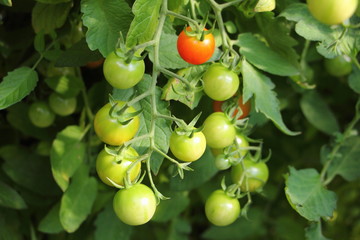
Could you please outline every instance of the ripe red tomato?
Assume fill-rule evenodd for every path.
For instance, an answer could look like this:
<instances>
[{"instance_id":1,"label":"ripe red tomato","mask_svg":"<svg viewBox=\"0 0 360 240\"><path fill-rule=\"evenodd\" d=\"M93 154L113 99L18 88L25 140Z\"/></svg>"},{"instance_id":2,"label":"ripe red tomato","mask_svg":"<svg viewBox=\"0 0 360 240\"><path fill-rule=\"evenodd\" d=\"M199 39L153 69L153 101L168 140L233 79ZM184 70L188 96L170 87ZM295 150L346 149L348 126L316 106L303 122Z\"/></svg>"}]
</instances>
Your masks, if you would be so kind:
<instances>
[{"instance_id":1,"label":"ripe red tomato","mask_svg":"<svg viewBox=\"0 0 360 240\"><path fill-rule=\"evenodd\" d=\"M251 110L251 103L252 102L248 101L245 103L243 103L243 99L242 96L238 96L240 97L235 97L230 99L229 101L237 101L237 106L241 109L242 113L238 118L238 119L242 119L248 116ZM213 101L213 108L214 112L224 112L226 109L227 104L223 101ZM234 111L233 117L235 117L239 110L237 107Z\"/></svg>"},{"instance_id":2,"label":"ripe red tomato","mask_svg":"<svg viewBox=\"0 0 360 240\"><path fill-rule=\"evenodd\" d=\"M240 81L238 75L234 72L223 65L219 63L214 63L207 69L202 78L204 91L211 99L219 101L223 101L228 99L232 97L238 91Z\"/></svg>"},{"instance_id":3,"label":"ripe red tomato","mask_svg":"<svg viewBox=\"0 0 360 240\"><path fill-rule=\"evenodd\" d=\"M156 200L154 192L150 188L143 184L137 184L128 188L120 190L115 194L113 201L113 207L116 214L120 220L129 225L134 225L132 226L141 225L147 223L153 216L155 212L156 208Z\"/></svg>"},{"instance_id":4,"label":"ripe red tomato","mask_svg":"<svg viewBox=\"0 0 360 240\"><path fill-rule=\"evenodd\" d=\"M108 179L108 178L120 186L124 186L124 177L126 177L126 172L135 159L139 155L134 148L128 147L121 152L119 156L114 156L108 153L103 149L98 155L96 161L96 168L99 178L106 184L110 186L114 186ZM141 163L140 162L133 166L129 173L130 175L130 180L132 181L139 175L141 167Z\"/></svg>"},{"instance_id":5,"label":"ripe red tomato","mask_svg":"<svg viewBox=\"0 0 360 240\"><path fill-rule=\"evenodd\" d=\"M133 138L136 134L139 128L140 120L139 116L133 117L131 121L125 125L122 125L117 119L110 116L109 112L112 106L108 103L101 108L96 114L94 120L94 128L95 132L100 139L102 141L110 145L116 146L121 145L125 142ZM124 113L132 113L137 111L132 107L128 107ZM116 101L119 107L123 106L126 103L122 101Z\"/></svg>"},{"instance_id":6,"label":"ripe red tomato","mask_svg":"<svg viewBox=\"0 0 360 240\"><path fill-rule=\"evenodd\" d=\"M235 198L229 196L222 190L216 190L207 198L205 205L205 213L208 220L213 224L217 226L225 226L229 225L235 221L239 217L240 213L240 205L239 201Z\"/></svg>"},{"instance_id":7,"label":"ripe red tomato","mask_svg":"<svg viewBox=\"0 0 360 240\"><path fill-rule=\"evenodd\" d=\"M98 60L86 63L86 67L92 69L98 68L99 67L103 64L104 60L104 58L101 58Z\"/></svg>"},{"instance_id":8,"label":"ripe red tomato","mask_svg":"<svg viewBox=\"0 0 360 240\"><path fill-rule=\"evenodd\" d=\"M204 63L209 60L212 56L215 50L215 39L212 33L206 34L202 41L195 36L188 36L184 30L178 36L177 44L177 48L180 55L186 62L196 65ZM190 32L192 28L188 27L185 29ZM208 29L204 29L205 32Z\"/></svg>"}]
</instances>

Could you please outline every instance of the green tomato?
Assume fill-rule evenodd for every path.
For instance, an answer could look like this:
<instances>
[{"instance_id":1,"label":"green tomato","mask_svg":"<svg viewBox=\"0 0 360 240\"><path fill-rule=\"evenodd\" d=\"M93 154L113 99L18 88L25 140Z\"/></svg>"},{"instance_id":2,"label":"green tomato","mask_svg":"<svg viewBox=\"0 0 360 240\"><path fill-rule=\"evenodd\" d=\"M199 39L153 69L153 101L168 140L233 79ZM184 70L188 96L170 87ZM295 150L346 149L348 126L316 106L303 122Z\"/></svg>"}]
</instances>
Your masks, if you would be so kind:
<instances>
[{"instance_id":1,"label":"green tomato","mask_svg":"<svg viewBox=\"0 0 360 240\"><path fill-rule=\"evenodd\" d=\"M341 55L331 59L325 59L325 60L324 64L326 69L329 74L336 77L340 77L348 75L352 70L352 64L351 60L348 56L342 55Z\"/></svg>"},{"instance_id":2,"label":"green tomato","mask_svg":"<svg viewBox=\"0 0 360 240\"><path fill-rule=\"evenodd\" d=\"M239 201L235 198L229 196L222 190L216 190L207 198L205 205L205 213L208 220L213 224L217 226L225 226L229 225L235 221L239 217L240 213L240 205Z\"/></svg>"},{"instance_id":3,"label":"green tomato","mask_svg":"<svg viewBox=\"0 0 360 240\"><path fill-rule=\"evenodd\" d=\"M269 176L269 171L267 165L263 161L255 162L249 158L245 158L242 162L232 167L231 172L231 176L233 183L238 184L243 192L253 192L263 187L267 181ZM244 170L245 167L245 172Z\"/></svg>"},{"instance_id":4,"label":"green tomato","mask_svg":"<svg viewBox=\"0 0 360 240\"><path fill-rule=\"evenodd\" d=\"M228 157L227 158L225 154L218 154L215 158L215 165L218 170L225 170L231 167L231 163Z\"/></svg>"},{"instance_id":5,"label":"green tomato","mask_svg":"<svg viewBox=\"0 0 360 240\"><path fill-rule=\"evenodd\" d=\"M156 200L154 192L150 188L143 184L137 184L128 188L120 190L115 194L113 201L113 207L116 214L122 222L132 226L141 225L147 223L153 216L155 212L156 208Z\"/></svg>"},{"instance_id":6,"label":"green tomato","mask_svg":"<svg viewBox=\"0 0 360 240\"><path fill-rule=\"evenodd\" d=\"M103 71L105 78L109 83L109 84L115 88L122 89L126 89L130 88L134 86L143 78L145 70L145 64L143 60L131 60L130 63L126 63L124 58L120 57L114 52L111 52L106 58L103 65Z\"/></svg>"},{"instance_id":7,"label":"green tomato","mask_svg":"<svg viewBox=\"0 0 360 240\"><path fill-rule=\"evenodd\" d=\"M203 76L203 85L204 91L211 99L219 101L224 101L232 97L238 90L240 81L238 75L234 72L219 63L214 63L206 71Z\"/></svg>"},{"instance_id":8,"label":"green tomato","mask_svg":"<svg viewBox=\"0 0 360 240\"><path fill-rule=\"evenodd\" d=\"M223 112L215 112L208 116L205 121L204 124L203 132L205 136L207 145L213 148L224 148L232 144L234 140L236 135L236 131L234 125L231 123Z\"/></svg>"},{"instance_id":9,"label":"green tomato","mask_svg":"<svg viewBox=\"0 0 360 240\"><path fill-rule=\"evenodd\" d=\"M310 12L316 19L323 23L331 25L335 24L339 24L352 16L357 8L358 0L307 0L307 4Z\"/></svg>"},{"instance_id":10,"label":"green tomato","mask_svg":"<svg viewBox=\"0 0 360 240\"><path fill-rule=\"evenodd\" d=\"M28 113L29 118L33 125L34 125L40 128L44 128L48 127L53 123L55 119L55 115L46 102L34 102L30 107Z\"/></svg>"},{"instance_id":11,"label":"green tomato","mask_svg":"<svg viewBox=\"0 0 360 240\"><path fill-rule=\"evenodd\" d=\"M124 186L124 178L126 177L126 173L130 166L138 155L135 149L128 147L121 152L119 156L114 156L108 153L103 149L98 155L96 162L96 168L99 178L106 184L110 186L114 186L108 179L108 178L120 186ZM140 173L141 167L141 163L139 162L134 166L133 166L129 173L130 180L133 181Z\"/></svg>"},{"instance_id":12,"label":"green tomato","mask_svg":"<svg viewBox=\"0 0 360 240\"><path fill-rule=\"evenodd\" d=\"M69 98L65 98L60 95L56 93L52 93L49 97L49 105L52 110L57 114L61 116L66 116L70 115L75 112L76 108L77 101L75 97Z\"/></svg>"},{"instance_id":13,"label":"green tomato","mask_svg":"<svg viewBox=\"0 0 360 240\"><path fill-rule=\"evenodd\" d=\"M113 146L121 145L125 142L133 138L136 134L139 128L140 120L139 116L133 117L131 121L124 125L120 124L117 119L110 116L109 112L112 106L109 102L101 108L96 114L94 120L94 128L96 133L100 140L110 145L115 145ZM128 107L124 113L132 113L137 111L132 107ZM123 106L126 103L122 101L116 101L119 107Z\"/></svg>"},{"instance_id":14,"label":"green tomato","mask_svg":"<svg viewBox=\"0 0 360 240\"><path fill-rule=\"evenodd\" d=\"M193 133L192 137L189 137L185 135L180 135L175 131L171 134L170 139L170 149L174 156L180 160L188 162L192 162L197 160L202 156L205 151L206 147L206 140L204 135L201 131Z\"/></svg>"}]
</instances>

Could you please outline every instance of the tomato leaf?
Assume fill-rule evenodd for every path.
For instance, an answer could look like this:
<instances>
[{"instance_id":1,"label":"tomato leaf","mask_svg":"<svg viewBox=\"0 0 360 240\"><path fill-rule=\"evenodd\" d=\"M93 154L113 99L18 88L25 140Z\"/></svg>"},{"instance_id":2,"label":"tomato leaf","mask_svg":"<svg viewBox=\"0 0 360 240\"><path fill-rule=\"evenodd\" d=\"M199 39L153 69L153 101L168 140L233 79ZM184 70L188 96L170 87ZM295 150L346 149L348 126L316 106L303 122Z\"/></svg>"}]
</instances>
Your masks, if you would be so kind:
<instances>
[{"instance_id":1,"label":"tomato leaf","mask_svg":"<svg viewBox=\"0 0 360 240\"><path fill-rule=\"evenodd\" d=\"M34 7L32 11L32 25L36 33L41 32L45 33L49 33L54 30L63 26L66 20L70 10L72 6L72 2L68 2L56 4L46 4L37 2Z\"/></svg>"},{"instance_id":2,"label":"tomato leaf","mask_svg":"<svg viewBox=\"0 0 360 240\"><path fill-rule=\"evenodd\" d=\"M60 202L59 202L55 204L40 222L38 228L38 230L44 233L48 233L52 234L59 233L64 230L60 222L59 214L60 208Z\"/></svg>"},{"instance_id":3,"label":"tomato leaf","mask_svg":"<svg viewBox=\"0 0 360 240\"><path fill-rule=\"evenodd\" d=\"M0 0L0 4L3 5L11 7L12 5L12 0Z\"/></svg>"},{"instance_id":4,"label":"tomato leaf","mask_svg":"<svg viewBox=\"0 0 360 240\"><path fill-rule=\"evenodd\" d=\"M90 213L97 194L97 182L95 178L88 176L88 166L84 165L80 167L72 179L71 183L63 195L61 199L60 212L59 211L60 221L62 225L67 232L71 233L77 230L81 224L87 217Z\"/></svg>"},{"instance_id":5,"label":"tomato leaf","mask_svg":"<svg viewBox=\"0 0 360 240\"><path fill-rule=\"evenodd\" d=\"M330 240L330 239L323 236L321 229L321 223L319 220L318 222L314 222L310 223L310 226L306 228L305 233L306 240Z\"/></svg>"},{"instance_id":6,"label":"tomato leaf","mask_svg":"<svg viewBox=\"0 0 360 240\"><path fill-rule=\"evenodd\" d=\"M99 214L98 215L95 221L96 230L95 231L95 240L112 240L114 239L129 240L131 236L133 228L130 226L125 224L119 220L115 213L113 209L112 202L106 206L103 211Z\"/></svg>"},{"instance_id":7,"label":"tomato leaf","mask_svg":"<svg viewBox=\"0 0 360 240\"><path fill-rule=\"evenodd\" d=\"M300 133L294 132L288 129L284 123L280 111L279 106L279 102L273 89L275 86L271 80L266 76L261 73L254 68L245 60L243 60L242 65L242 70L244 83L243 94L243 101L248 101L254 94L255 98L255 107L256 111L260 111L276 125L280 130L289 135L296 135Z\"/></svg>"},{"instance_id":8,"label":"tomato leaf","mask_svg":"<svg viewBox=\"0 0 360 240\"><path fill-rule=\"evenodd\" d=\"M76 126L69 126L57 134L56 138L53 143L50 155L51 165L52 172L55 180L62 190L65 191L69 185L70 179L83 162L85 155L85 143L81 141L83 135L83 131L80 127Z\"/></svg>"},{"instance_id":9,"label":"tomato leaf","mask_svg":"<svg viewBox=\"0 0 360 240\"><path fill-rule=\"evenodd\" d=\"M37 0L35 1L47 4L56 4L65 2L69 2L72 0Z\"/></svg>"},{"instance_id":10,"label":"tomato leaf","mask_svg":"<svg viewBox=\"0 0 360 240\"><path fill-rule=\"evenodd\" d=\"M353 72L351 74L348 79L348 83L352 90L357 93L360 94L360 70L357 68L353 68Z\"/></svg>"},{"instance_id":11,"label":"tomato leaf","mask_svg":"<svg viewBox=\"0 0 360 240\"><path fill-rule=\"evenodd\" d=\"M0 84L0 110L9 107L15 103L20 101L32 91L36 86L38 79L37 72L30 68L26 67L20 67L11 72L9 72L7 76L5 76L3 80Z\"/></svg>"},{"instance_id":12,"label":"tomato leaf","mask_svg":"<svg viewBox=\"0 0 360 240\"><path fill-rule=\"evenodd\" d=\"M0 182L0 206L16 209L23 209L27 208L27 205L24 200L18 192L14 189L5 183L1 181Z\"/></svg>"},{"instance_id":13,"label":"tomato leaf","mask_svg":"<svg viewBox=\"0 0 360 240\"><path fill-rule=\"evenodd\" d=\"M152 40L154 34L158 25L159 12L162 1L160 0L136 0L132 7L132 11L135 16L131 23L129 31L126 38L126 43L127 47L131 48L138 44L140 44Z\"/></svg>"},{"instance_id":14,"label":"tomato leaf","mask_svg":"<svg viewBox=\"0 0 360 240\"><path fill-rule=\"evenodd\" d=\"M335 193L324 188L321 181L319 173L314 169L307 169L297 170L290 166L290 173L287 177L286 182L285 192L289 202L298 213L302 216L310 221L319 221L323 217L331 217L336 207L337 198Z\"/></svg>"},{"instance_id":15,"label":"tomato leaf","mask_svg":"<svg viewBox=\"0 0 360 240\"><path fill-rule=\"evenodd\" d=\"M240 47L240 53L246 57L246 59L258 68L262 70L270 73L275 75L284 76L289 76L298 75L299 73L298 69L293 65L285 58L267 46L261 41L251 33L239 34L237 43Z\"/></svg>"},{"instance_id":16,"label":"tomato leaf","mask_svg":"<svg viewBox=\"0 0 360 240\"><path fill-rule=\"evenodd\" d=\"M105 58L110 53L115 50L121 31L125 35L129 28L132 17L131 10L128 4L125 0L83 0L81 3L81 11L83 14L82 18L84 26L88 28L86 35L86 40L90 49L94 51L98 49Z\"/></svg>"},{"instance_id":17,"label":"tomato leaf","mask_svg":"<svg viewBox=\"0 0 360 240\"><path fill-rule=\"evenodd\" d=\"M321 131L325 133L330 135L340 130L340 128L336 118L334 114L331 110L327 104L316 91L307 91L302 97L300 103L301 108L303 113L308 121L314 126Z\"/></svg>"}]
</instances>

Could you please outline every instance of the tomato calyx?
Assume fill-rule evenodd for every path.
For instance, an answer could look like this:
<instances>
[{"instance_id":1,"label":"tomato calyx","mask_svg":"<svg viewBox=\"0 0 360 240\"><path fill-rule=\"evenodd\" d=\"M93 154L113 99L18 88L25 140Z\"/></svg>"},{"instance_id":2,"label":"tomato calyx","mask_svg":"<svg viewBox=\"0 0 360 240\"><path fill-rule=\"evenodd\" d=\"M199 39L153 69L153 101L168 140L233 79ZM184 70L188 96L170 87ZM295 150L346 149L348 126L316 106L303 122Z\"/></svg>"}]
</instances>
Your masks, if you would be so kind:
<instances>
[{"instance_id":1,"label":"tomato calyx","mask_svg":"<svg viewBox=\"0 0 360 240\"><path fill-rule=\"evenodd\" d=\"M109 116L114 119L116 119L118 123L122 125L126 125L132 121L134 117L138 116L142 111L143 110L139 110L135 112L129 112L125 111L130 107L127 102L121 106L119 106L119 104L117 101L116 102L110 94L109 101L111 105L111 107L109 111Z\"/></svg>"},{"instance_id":2,"label":"tomato calyx","mask_svg":"<svg viewBox=\"0 0 360 240\"><path fill-rule=\"evenodd\" d=\"M207 13L201 22L202 23L197 24L194 22L188 22L189 24L189 26L185 25L184 29L183 29L186 35L190 37L196 37L196 39L200 41L204 41L206 35L211 34L212 34L214 30L215 24L212 24L212 26L209 30L205 27L207 23L208 19L209 13Z\"/></svg>"},{"instance_id":3,"label":"tomato calyx","mask_svg":"<svg viewBox=\"0 0 360 240\"><path fill-rule=\"evenodd\" d=\"M140 55L141 52L137 51L139 50L138 47L136 47L129 49L126 47L125 40L123 36L122 32L120 32L119 40L118 41L115 52L115 55L123 59L126 64L130 64L132 60L133 61L139 61L144 60L147 55L147 51L144 55Z\"/></svg>"},{"instance_id":4,"label":"tomato calyx","mask_svg":"<svg viewBox=\"0 0 360 240\"><path fill-rule=\"evenodd\" d=\"M203 127L204 126L201 126L197 128L195 126L200 117L202 113L201 112L196 116L195 116L193 120L188 124L186 124L183 120L175 121L175 122L177 126L174 130L176 133L177 134L182 136L184 135L190 138L192 138L195 133L200 132L202 131Z\"/></svg>"}]
</instances>

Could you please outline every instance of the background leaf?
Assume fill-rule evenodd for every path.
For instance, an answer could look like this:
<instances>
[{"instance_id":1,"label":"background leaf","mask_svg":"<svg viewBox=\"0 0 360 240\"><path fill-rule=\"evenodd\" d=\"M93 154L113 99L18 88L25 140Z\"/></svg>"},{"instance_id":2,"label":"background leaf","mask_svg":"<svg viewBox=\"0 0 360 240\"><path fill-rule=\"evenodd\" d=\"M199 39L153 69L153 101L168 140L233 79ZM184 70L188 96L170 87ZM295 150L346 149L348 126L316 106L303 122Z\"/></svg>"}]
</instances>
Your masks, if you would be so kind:
<instances>
[{"instance_id":1,"label":"background leaf","mask_svg":"<svg viewBox=\"0 0 360 240\"><path fill-rule=\"evenodd\" d=\"M331 240L323 236L321 229L321 223L319 222L314 222L309 224L311 225L307 228L306 229L306 235L305 233L306 240Z\"/></svg>"},{"instance_id":2,"label":"background leaf","mask_svg":"<svg viewBox=\"0 0 360 240\"><path fill-rule=\"evenodd\" d=\"M59 202L55 204L40 222L38 228L41 232L53 234L58 233L64 230L64 229L61 224L59 215L60 207L60 202Z\"/></svg>"},{"instance_id":3,"label":"background leaf","mask_svg":"<svg viewBox=\"0 0 360 240\"><path fill-rule=\"evenodd\" d=\"M8 185L1 181L0 182L0 205L2 206L11 208L16 209L23 209L27 207L26 203L16 190L12 188Z\"/></svg>"}]
</instances>

